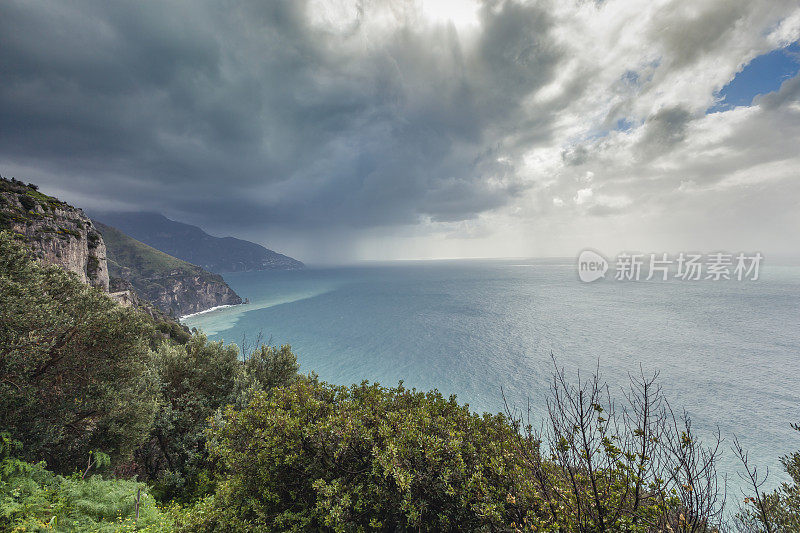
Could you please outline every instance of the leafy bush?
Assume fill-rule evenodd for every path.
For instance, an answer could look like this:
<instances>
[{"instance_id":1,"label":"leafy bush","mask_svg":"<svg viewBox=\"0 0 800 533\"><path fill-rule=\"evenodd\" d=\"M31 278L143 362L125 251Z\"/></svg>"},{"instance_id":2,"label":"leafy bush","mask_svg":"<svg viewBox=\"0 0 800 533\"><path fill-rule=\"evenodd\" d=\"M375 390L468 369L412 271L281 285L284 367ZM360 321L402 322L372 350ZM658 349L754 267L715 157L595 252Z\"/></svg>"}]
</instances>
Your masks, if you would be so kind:
<instances>
[{"instance_id":1,"label":"leafy bush","mask_svg":"<svg viewBox=\"0 0 800 533\"><path fill-rule=\"evenodd\" d=\"M263 530L295 531L322 528L337 530L385 529L470 530L508 525L519 508L524 507L527 495L518 493L511 474L518 466L513 455L504 446L513 429L503 415L475 415L452 398L446 399L437 391L422 393L400 387L389 389L365 383L348 388L307 380L276 390L272 396L259 392L247 408L238 412L230 407L213 429L213 455L220 460L225 470L215 498L204 501L204 522L192 524L195 529L254 531Z\"/></svg>"},{"instance_id":2,"label":"leafy bush","mask_svg":"<svg viewBox=\"0 0 800 533\"><path fill-rule=\"evenodd\" d=\"M289 346L242 347L243 362L236 347L210 341L203 335L120 306L60 268L40 263L10 234L0 233L0 460L0 530L115 531L136 530L163 531L405 530L626 531L719 531L724 509L716 469L720 439L706 447L693 436L690 418L674 416L654 377L633 377L619 410L598 376L568 384L563 371L556 369L542 429L536 430L511 408L506 415L477 415L451 397L365 383L349 387L333 386L298 374L299 365ZM800 451L782 460L793 481L768 494L759 492L763 480L734 440L754 489L732 526L746 532L800 531ZM139 474L152 485L92 475L112 459L118 474ZM155 499L181 501L162 512ZM124 464L135 448L134 461Z\"/></svg>"},{"instance_id":3,"label":"leafy bush","mask_svg":"<svg viewBox=\"0 0 800 533\"><path fill-rule=\"evenodd\" d=\"M300 380L299 367L296 356L289 345L284 345L279 348L267 344L263 344L250 353L246 353L237 383L237 406L245 407L256 392L261 391L269 392L279 387L287 386Z\"/></svg>"},{"instance_id":4,"label":"leafy bush","mask_svg":"<svg viewBox=\"0 0 800 533\"><path fill-rule=\"evenodd\" d=\"M782 483L780 487L771 493L766 494L760 491L761 487L766 480L766 476L760 477L756 468L749 465L747 455L736 442L735 451L743 461L746 474L745 479L751 481L753 492L744 500L744 504L736 518L738 528L742 531L752 532L785 533L800 531L800 451L781 458L782 465L792 481ZM791 425L795 430L800 431L800 424Z\"/></svg>"},{"instance_id":5,"label":"leafy bush","mask_svg":"<svg viewBox=\"0 0 800 533\"><path fill-rule=\"evenodd\" d=\"M196 492L206 465L205 438L206 420L219 408L235 402L236 396L235 384L241 370L236 346L223 346L221 342L209 343L204 335L196 334L184 345L176 345L166 342L162 343L156 353L156 367L161 380L160 403L148 441L134 454L142 475L155 484L155 493L163 500L186 499Z\"/></svg>"},{"instance_id":6,"label":"leafy bush","mask_svg":"<svg viewBox=\"0 0 800 533\"><path fill-rule=\"evenodd\" d=\"M719 435L708 444L703 444L694 434L690 418L686 414L675 416L657 382L658 375L631 375L628 389L622 391L622 399L615 403L607 384L602 382L599 374L569 382L564 371L556 366L546 404L546 416L537 429L530 422L531 416L511 409L507 409L509 418L520 432L514 432L515 449L523 462L523 478L520 483L530 482L541 497L541 508L525 517L516 527L525 531L630 532L672 532L717 533L724 518L724 495L716 469L721 443Z\"/></svg>"},{"instance_id":7,"label":"leafy bush","mask_svg":"<svg viewBox=\"0 0 800 533\"><path fill-rule=\"evenodd\" d=\"M30 461L46 460L57 473L69 473L84 465L92 449L108 453L120 473L137 473L155 485L154 493L165 500L190 500L211 490L204 433L208 419L220 408L233 404L244 405L252 391L270 389L298 380L296 358L288 346L277 348L264 346L250 354L246 363L240 362L236 346L209 342L203 334L188 335L178 324L157 321L135 310L119 306L102 293L83 284L71 273L33 259L27 249L8 234L0 235L0 299L4 304L0 312L0 429L8 430L23 442L25 458ZM125 464L135 449L136 462ZM162 334L166 326L170 339L164 342Z\"/></svg>"},{"instance_id":8,"label":"leafy bush","mask_svg":"<svg viewBox=\"0 0 800 533\"><path fill-rule=\"evenodd\" d=\"M723 503L716 473L719 439L706 446L694 437L688 417L674 417L653 377L632 377L622 410L616 408L599 376L569 384L562 369L555 372L547 407L549 415L538 432L510 409L507 416L472 413L453 398L445 399L437 391L422 393L402 387L389 389L366 383L345 388L307 379L269 393L256 392L246 409L230 407L213 421L210 436L211 457L219 463L217 493L202 500L177 521L187 531L411 530L493 530L583 532L720 531Z\"/></svg>"}]
</instances>

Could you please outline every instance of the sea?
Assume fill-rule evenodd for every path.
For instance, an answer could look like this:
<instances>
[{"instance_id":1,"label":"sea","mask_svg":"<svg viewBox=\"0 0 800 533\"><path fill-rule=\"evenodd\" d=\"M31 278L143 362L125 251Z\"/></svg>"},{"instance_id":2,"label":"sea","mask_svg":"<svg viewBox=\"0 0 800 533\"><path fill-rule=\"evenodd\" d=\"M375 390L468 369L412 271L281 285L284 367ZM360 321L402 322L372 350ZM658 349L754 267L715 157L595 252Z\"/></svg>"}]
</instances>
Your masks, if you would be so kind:
<instances>
[{"instance_id":1,"label":"sea","mask_svg":"<svg viewBox=\"0 0 800 533\"><path fill-rule=\"evenodd\" d=\"M800 422L800 266L763 265L758 280L684 280L618 281L610 277L589 283L579 281L574 259L512 260L404 261L288 271L262 271L224 274L225 281L249 303L185 317L182 322L226 343L250 343L259 338L276 345L291 344L304 373L315 371L324 381L345 385L369 381L392 387L400 383L419 390L437 389L446 396L454 395L476 412L504 412L506 407L526 409L530 405L535 421L543 416L554 365L564 368L569 379L586 378L597 370L619 400L631 374L660 374L658 379L674 412L686 411L699 435L708 440L718 430L723 438L720 474L728 477L728 500L740 501L743 483L736 473L741 470L730 449L734 434L749 451L751 462L770 475L766 489L788 479L779 462L781 456L800 449L800 433L790 426Z\"/></svg>"}]
</instances>

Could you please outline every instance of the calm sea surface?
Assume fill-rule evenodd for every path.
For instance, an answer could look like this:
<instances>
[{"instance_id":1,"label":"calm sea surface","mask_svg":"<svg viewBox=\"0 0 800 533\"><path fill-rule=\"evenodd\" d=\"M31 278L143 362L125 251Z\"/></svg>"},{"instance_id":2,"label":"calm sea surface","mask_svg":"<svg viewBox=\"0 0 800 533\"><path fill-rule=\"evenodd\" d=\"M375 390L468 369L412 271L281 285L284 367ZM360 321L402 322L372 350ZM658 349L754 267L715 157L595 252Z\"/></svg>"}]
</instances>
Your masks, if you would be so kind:
<instances>
[{"instance_id":1,"label":"calm sea surface","mask_svg":"<svg viewBox=\"0 0 800 533\"><path fill-rule=\"evenodd\" d=\"M522 407L529 397L536 411L541 414L552 369L551 353L575 377L575 372L591 373L599 363L603 378L617 391L626 384L628 372L660 372L660 380L674 409L686 409L702 434L718 427L728 442L736 433L761 467L769 466L773 484L781 480L779 456L800 448L800 434L789 427L800 420L800 267L763 266L759 281L711 281L625 282L602 280L589 284L579 282L572 261L506 260L502 261L404 262L356 267L226 274L225 279L249 304L222 309L184 319L185 324L204 330L211 338L239 344L244 335L253 340L260 331L275 344L291 343L304 372L315 371L326 381L344 385L369 380L392 386L402 379L407 386L453 394L476 411L503 411L502 387L510 401ZM733 486L739 486L728 445L722 465Z\"/></svg>"}]
</instances>

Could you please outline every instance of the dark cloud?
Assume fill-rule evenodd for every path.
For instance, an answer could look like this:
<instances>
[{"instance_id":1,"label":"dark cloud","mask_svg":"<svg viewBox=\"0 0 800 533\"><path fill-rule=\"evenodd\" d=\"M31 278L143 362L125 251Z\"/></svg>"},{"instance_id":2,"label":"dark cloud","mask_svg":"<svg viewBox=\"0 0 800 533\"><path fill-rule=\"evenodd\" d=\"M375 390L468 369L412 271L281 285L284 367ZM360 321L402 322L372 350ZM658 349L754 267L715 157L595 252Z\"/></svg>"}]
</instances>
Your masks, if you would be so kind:
<instances>
[{"instance_id":1,"label":"dark cloud","mask_svg":"<svg viewBox=\"0 0 800 533\"><path fill-rule=\"evenodd\" d=\"M691 112L681 106L675 106L662 109L647 118L644 124L644 133L638 147L639 151L647 158L667 153L671 148L685 140L687 127L692 118Z\"/></svg>"},{"instance_id":2,"label":"dark cloud","mask_svg":"<svg viewBox=\"0 0 800 533\"><path fill-rule=\"evenodd\" d=\"M407 253L434 256L521 254L550 248L564 253L592 232L602 231L595 219L628 221L625 231L647 233L637 213L668 211L692 198L758 187L783 187L796 166L798 80L786 81L780 91L755 99L752 108L705 114L715 95L751 57L796 39L799 19L795 0L676 2L666 7L627 0L613 2L477 0L476 24L438 20L436 0L275 0L140 2L8 0L0 3L0 173L14 175L97 213L101 208L157 211L219 234L233 234L279 246L301 258L402 257ZM627 239L623 231L608 233L608 239Z\"/></svg>"},{"instance_id":3,"label":"dark cloud","mask_svg":"<svg viewBox=\"0 0 800 533\"><path fill-rule=\"evenodd\" d=\"M413 17L401 18L389 28L365 30L366 20L382 4L365 1L341 28L313 26L306 1L286 1L221 3L4 2L0 10L0 163L38 168L45 178L64 189L66 176L75 176L75 195L91 195L94 204L120 198L130 206L181 214L191 220L245 230L268 224L290 227L364 227L414 223L424 216L436 220L465 220L506 203L525 189L512 164L531 138L548 139L549 120L526 121L519 109L524 99L551 79L560 54L549 39L550 19L541 8L508 2L486 2L480 11L482 31L466 46L453 26L423 24Z\"/></svg>"}]
</instances>

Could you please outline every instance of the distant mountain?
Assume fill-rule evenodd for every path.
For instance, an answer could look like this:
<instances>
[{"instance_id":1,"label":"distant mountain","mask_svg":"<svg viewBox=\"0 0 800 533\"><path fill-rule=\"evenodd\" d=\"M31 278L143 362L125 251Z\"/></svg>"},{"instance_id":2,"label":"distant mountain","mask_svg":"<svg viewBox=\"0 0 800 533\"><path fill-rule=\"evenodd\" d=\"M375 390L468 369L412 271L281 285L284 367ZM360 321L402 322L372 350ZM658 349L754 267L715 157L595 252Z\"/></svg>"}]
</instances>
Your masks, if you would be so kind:
<instances>
[{"instance_id":1,"label":"distant mountain","mask_svg":"<svg viewBox=\"0 0 800 533\"><path fill-rule=\"evenodd\" d=\"M303 262L273 251L255 243L231 237L213 237L198 227L171 220L160 214L139 212L137 213L110 213L100 214L96 217L130 236L156 249L210 271L218 273L242 271L279 269L284 270L304 268Z\"/></svg>"},{"instance_id":2,"label":"distant mountain","mask_svg":"<svg viewBox=\"0 0 800 533\"><path fill-rule=\"evenodd\" d=\"M94 226L102 235L105 245L112 292L130 290L149 301L165 312L177 316L194 313L217 306L238 304L243 301L224 281L221 276L206 271L199 267L155 249L127 235L115 228L106 225L97 221L93 221Z\"/></svg>"}]
</instances>

